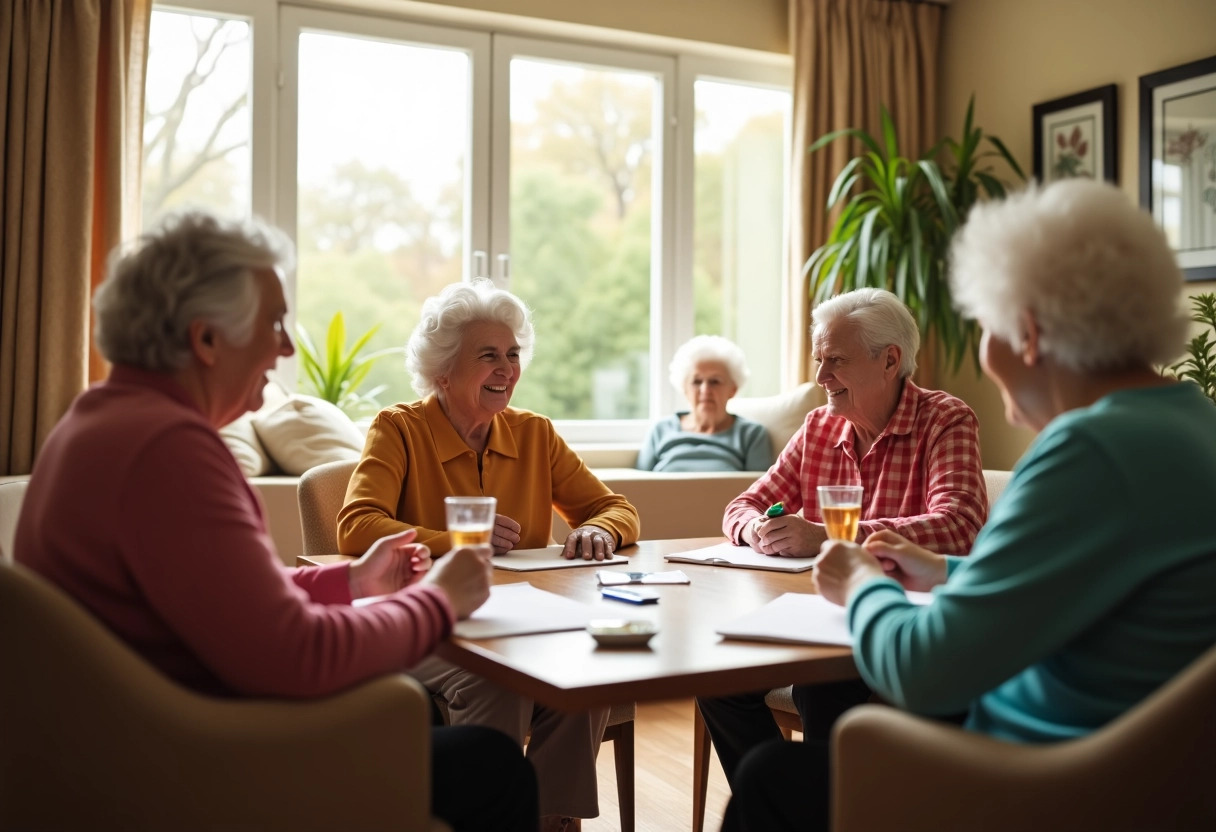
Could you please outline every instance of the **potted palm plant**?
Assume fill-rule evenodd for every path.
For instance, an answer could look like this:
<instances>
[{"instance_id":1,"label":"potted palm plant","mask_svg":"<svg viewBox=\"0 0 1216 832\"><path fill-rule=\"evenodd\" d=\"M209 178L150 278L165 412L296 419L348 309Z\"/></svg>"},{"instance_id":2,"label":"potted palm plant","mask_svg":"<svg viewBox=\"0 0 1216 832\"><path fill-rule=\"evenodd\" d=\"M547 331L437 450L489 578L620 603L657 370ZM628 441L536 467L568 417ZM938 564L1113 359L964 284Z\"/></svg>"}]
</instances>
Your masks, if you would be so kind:
<instances>
[{"instance_id":1,"label":"potted palm plant","mask_svg":"<svg viewBox=\"0 0 1216 832\"><path fill-rule=\"evenodd\" d=\"M1188 357L1170 367L1169 371L1174 377L1191 381L1199 385L1205 394L1216 404L1216 343L1210 335L1216 330L1216 294L1204 293L1191 297L1191 303L1194 322L1206 325L1204 329L1191 339L1187 346Z\"/></svg>"},{"instance_id":2,"label":"potted palm plant","mask_svg":"<svg viewBox=\"0 0 1216 832\"><path fill-rule=\"evenodd\" d=\"M343 314L338 310L331 319L324 344L324 350L320 350L304 328L297 324L296 330L301 364L312 391L317 397L336 405L353 419L368 412L374 413L380 408L376 396L385 389L384 384L361 393L361 388L375 362L386 356L404 354L403 347L386 348L367 354L362 354L368 343L380 328L378 324L359 336L348 350Z\"/></svg>"},{"instance_id":3,"label":"potted palm plant","mask_svg":"<svg viewBox=\"0 0 1216 832\"><path fill-rule=\"evenodd\" d=\"M1003 197L1007 188L986 163L995 158L1003 159L1020 179L1026 179L1019 165L1002 142L973 125L974 98L967 107L961 139L945 138L916 160L901 155L893 122L885 107L881 108L881 141L864 130L853 128L835 131L818 139L810 148L811 153L840 138L849 137L860 143L864 152L850 160L836 178L828 198L829 211L841 206L826 243L812 254L803 270L810 275L811 296L817 303L836 294L864 287L884 288L894 293L909 307L926 339L935 338L945 359L956 372L968 355L977 369L979 332L976 323L962 320L954 310L947 274L950 239L979 198Z\"/></svg>"}]
</instances>

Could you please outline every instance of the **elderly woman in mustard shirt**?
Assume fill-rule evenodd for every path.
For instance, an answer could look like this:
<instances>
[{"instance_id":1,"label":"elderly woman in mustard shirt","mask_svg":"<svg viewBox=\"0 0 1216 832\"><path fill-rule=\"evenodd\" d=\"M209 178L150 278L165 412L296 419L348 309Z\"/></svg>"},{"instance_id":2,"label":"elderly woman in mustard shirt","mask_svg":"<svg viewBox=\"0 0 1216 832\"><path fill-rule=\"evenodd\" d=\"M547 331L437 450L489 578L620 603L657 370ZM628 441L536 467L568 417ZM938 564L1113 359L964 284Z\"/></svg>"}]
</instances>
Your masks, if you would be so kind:
<instances>
[{"instance_id":1,"label":"elderly woman in mustard shirt","mask_svg":"<svg viewBox=\"0 0 1216 832\"><path fill-rule=\"evenodd\" d=\"M440 553L450 548L443 497L457 495L495 496L498 513L491 543L496 554L549 545L554 508L573 529L565 542L564 556L599 560L638 539L639 519L635 508L600 482L561 438L548 418L508 406L516 384L532 355L533 330L528 309L517 297L484 279L449 286L423 304L420 321L408 341L406 363L421 401L387 407L372 422L362 458L352 477L338 521L338 545L342 552L362 552L375 539L409 528L417 529L417 541ZM598 816L595 761L607 714L606 708L575 714L555 712L493 685L434 656L410 670L428 689L446 698L452 724L481 724L498 728L523 743L530 731L527 753L538 774L543 829L578 829L578 818Z\"/></svg>"}]
</instances>

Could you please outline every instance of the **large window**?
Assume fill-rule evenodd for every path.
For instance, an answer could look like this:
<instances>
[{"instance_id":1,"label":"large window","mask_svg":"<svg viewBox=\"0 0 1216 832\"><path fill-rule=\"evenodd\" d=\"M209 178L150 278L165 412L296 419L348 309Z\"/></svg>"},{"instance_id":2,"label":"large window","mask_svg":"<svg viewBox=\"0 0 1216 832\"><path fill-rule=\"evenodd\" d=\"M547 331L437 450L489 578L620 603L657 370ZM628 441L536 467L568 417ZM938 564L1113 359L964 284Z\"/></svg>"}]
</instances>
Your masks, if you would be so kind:
<instances>
[{"instance_id":1,"label":"large window","mask_svg":"<svg viewBox=\"0 0 1216 832\"><path fill-rule=\"evenodd\" d=\"M298 246L298 267L289 280L289 301L298 322L319 342L334 312L342 311L350 338L378 326L371 349L401 345L414 325L421 301L449 282L485 275L521 296L534 311L538 350L512 402L555 418L569 439L639 440L650 420L683 404L667 382L667 364L678 345L696 333L722 333L744 346L754 373L744 395L773 394L780 386L786 147L789 115L788 69L779 58L740 62L441 27L398 18L265 3L241 17L233 0L196 0L197 10L157 6L153 21L146 128L145 221L179 205L196 204L230 215L260 213L289 233ZM380 404L416 397L399 359L380 362L366 386L384 386Z\"/></svg>"}]
</instances>

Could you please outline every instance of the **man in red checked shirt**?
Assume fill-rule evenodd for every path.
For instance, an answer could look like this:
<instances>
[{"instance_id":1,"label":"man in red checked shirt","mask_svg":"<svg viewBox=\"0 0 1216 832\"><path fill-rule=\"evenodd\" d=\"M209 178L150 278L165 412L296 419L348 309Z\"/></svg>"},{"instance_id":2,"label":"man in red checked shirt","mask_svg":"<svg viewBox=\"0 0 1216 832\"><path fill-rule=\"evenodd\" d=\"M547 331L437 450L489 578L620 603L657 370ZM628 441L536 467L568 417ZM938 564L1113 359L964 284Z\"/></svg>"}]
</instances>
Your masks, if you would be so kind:
<instances>
[{"instance_id":1,"label":"man in red checked shirt","mask_svg":"<svg viewBox=\"0 0 1216 832\"><path fill-rule=\"evenodd\" d=\"M724 510L723 531L729 539L765 554L787 557L814 557L827 537L815 493L818 485L862 485L863 499L857 542L878 530L888 529L929 550L965 556L987 517L987 496L983 478L976 416L964 402L946 393L921 389L911 381L921 336L908 309L889 291L866 288L840 295L817 306L813 313L812 344L817 383L824 389L829 403L812 411L771 468ZM761 693L697 700L730 783L740 758L755 745L781 735ZM870 690L861 680L794 687L794 699L807 737L827 739L838 715L870 698ZM775 503L783 503L784 513L770 518L765 511Z\"/></svg>"}]
</instances>

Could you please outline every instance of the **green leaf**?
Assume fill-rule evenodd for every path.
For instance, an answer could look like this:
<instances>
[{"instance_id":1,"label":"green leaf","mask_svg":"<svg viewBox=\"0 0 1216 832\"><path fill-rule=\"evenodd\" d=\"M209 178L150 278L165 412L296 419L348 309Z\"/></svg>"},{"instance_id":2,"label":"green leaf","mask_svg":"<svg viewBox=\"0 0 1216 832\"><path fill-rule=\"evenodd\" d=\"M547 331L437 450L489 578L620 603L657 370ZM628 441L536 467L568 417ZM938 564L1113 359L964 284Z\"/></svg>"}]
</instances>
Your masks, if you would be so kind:
<instances>
[{"instance_id":1,"label":"green leaf","mask_svg":"<svg viewBox=\"0 0 1216 832\"><path fill-rule=\"evenodd\" d=\"M307 380L313 391L318 397L335 404L353 417L369 410L374 411L380 409L375 397L378 390L360 394L359 390L375 362L390 355L402 355L405 349L399 347L382 349L369 354L363 354L371 340L380 329L380 324L375 325L355 339L349 349L346 344L346 332L342 313L338 310L331 319L327 329L324 352L319 351L314 341L303 327L296 326L298 351Z\"/></svg>"}]
</instances>

